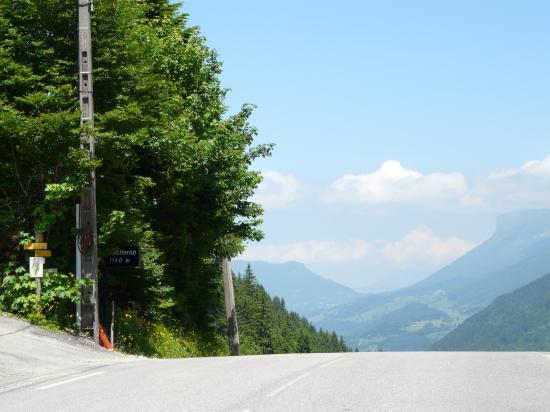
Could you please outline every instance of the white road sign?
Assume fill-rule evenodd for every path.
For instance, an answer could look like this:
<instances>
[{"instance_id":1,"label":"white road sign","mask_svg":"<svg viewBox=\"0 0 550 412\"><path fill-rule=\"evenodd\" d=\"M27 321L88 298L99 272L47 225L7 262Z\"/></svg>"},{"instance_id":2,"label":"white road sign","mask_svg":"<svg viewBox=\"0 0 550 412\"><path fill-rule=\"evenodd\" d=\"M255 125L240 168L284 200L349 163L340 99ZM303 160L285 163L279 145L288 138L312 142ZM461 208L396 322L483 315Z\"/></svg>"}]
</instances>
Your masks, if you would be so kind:
<instances>
[{"instance_id":1,"label":"white road sign","mask_svg":"<svg viewBox=\"0 0 550 412\"><path fill-rule=\"evenodd\" d=\"M43 267L45 263L45 258L43 257L30 257L29 266L29 273L31 278L42 278L43 276Z\"/></svg>"}]
</instances>

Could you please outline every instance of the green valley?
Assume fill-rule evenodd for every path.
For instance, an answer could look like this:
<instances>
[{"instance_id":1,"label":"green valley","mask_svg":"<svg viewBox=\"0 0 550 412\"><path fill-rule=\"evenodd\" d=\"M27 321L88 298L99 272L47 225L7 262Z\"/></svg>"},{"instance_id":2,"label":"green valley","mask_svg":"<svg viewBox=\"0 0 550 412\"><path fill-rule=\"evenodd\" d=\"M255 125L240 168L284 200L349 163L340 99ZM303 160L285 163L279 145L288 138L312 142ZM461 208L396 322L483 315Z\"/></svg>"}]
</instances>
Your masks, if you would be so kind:
<instances>
[{"instance_id":1,"label":"green valley","mask_svg":"<svg viewBox=\"0 0 550 412\"><path fill-rule=\"evenodd\" d=\"M549 274L511 293L498 297L486 308L470 317L465 322L442 339L434 344L433 348L437 350L458 351L550 351L550 274Z\"/></svg>"}]
</instances>

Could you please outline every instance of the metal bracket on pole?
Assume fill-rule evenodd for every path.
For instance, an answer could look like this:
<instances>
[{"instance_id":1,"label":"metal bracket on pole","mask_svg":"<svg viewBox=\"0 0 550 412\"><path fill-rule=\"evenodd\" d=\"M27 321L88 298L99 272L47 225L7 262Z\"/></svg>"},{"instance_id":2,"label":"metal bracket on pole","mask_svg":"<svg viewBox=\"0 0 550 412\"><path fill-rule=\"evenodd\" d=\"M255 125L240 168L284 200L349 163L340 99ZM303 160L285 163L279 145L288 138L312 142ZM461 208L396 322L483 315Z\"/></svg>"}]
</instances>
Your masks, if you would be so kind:
<instances>
[{"instance_id":1,"label":"metal bracket on pole","mask_svg":"<svg viewBox=\"0 0 550 412\"><path fill-rule=\"evenodd\" d=\"M94 0L79 0L78 3L79 6L82 7L88 6L91 12L92 11L93 13L93 6L94 8L93 1Z\"/></svg>"}]
</instances>

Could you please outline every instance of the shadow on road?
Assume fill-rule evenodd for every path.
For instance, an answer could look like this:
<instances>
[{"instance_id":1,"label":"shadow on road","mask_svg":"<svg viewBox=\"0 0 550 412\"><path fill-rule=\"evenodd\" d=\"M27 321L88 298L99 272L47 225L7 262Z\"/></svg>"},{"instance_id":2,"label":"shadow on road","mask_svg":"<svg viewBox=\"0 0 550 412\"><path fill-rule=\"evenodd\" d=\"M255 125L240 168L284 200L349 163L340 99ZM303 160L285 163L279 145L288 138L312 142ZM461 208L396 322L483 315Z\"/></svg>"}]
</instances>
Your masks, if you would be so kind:
<instances>
[{"instance_id":1,"label":"shadow on road","mask_svg":"<svg viewBox=\"0 0 550 412\"><path fill-rule=\"evenodd\" d=\"M22 331L27 329L31 327L33 325L29 325L24 327L7 333L1 334L0 333L0 337L11 335Z\"/></svg>"}]
</instances>

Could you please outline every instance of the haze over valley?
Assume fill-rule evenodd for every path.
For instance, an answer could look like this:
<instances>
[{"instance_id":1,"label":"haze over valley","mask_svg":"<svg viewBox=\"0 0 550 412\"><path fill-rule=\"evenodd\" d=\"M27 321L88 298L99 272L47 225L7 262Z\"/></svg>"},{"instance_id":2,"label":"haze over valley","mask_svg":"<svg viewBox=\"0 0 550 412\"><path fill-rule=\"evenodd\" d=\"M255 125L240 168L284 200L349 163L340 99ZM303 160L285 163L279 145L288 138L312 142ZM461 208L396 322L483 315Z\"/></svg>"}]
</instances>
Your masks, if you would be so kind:
<instances>
[{"instance_id":1,"label":"haze over valley","mask_svg":"<svg viewBox=\"0 0 550 412\"><path fill-rule=\"evenodd\" d=\"M263 262L251 262L252 268L269 293L284 298L288 308L306 316L317 326L342 334L350 345L361 350L373 351L382 350L427 350L471 316L487 307L495 298L513 291L550 273L550 210L529 210L504 214L497 219L496 230L490 238L453 262L411 286L380 294L359 294L313 273L300 263L270 264ZM237 260L234 264L235 273L243 270L247 262Z\"/></svg>"}]
</instances>

